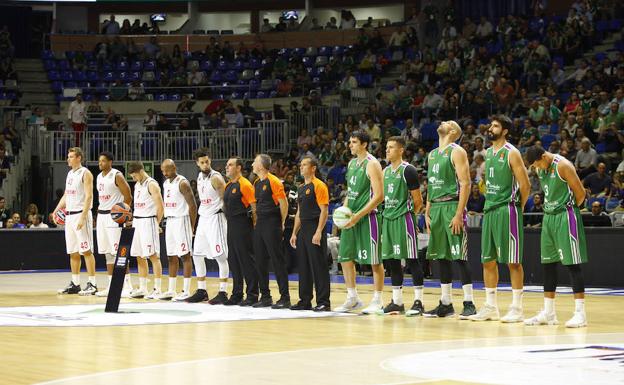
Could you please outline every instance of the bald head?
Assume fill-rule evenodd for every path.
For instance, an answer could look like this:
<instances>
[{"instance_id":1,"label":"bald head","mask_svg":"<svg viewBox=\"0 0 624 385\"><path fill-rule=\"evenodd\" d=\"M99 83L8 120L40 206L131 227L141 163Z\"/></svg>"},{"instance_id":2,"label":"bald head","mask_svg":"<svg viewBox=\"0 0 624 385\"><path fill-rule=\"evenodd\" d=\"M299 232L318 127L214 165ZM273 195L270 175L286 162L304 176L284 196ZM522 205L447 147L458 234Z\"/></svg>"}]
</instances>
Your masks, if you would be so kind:
<instances>
[{"instance_id":1,"label":"bald head","mask_svg":"<svg viewBox=\"0 0 624 385\"><path fill-rule=\"evenodd\" d=\"M175 162L171 159L165 159L161 164L161 169L163 176L164 176L169 179L175 178L176 174L177 176Z\"/></svg>"},{"instance_id":2,"label":"bald head","mask_svg":"<svg viewBox=\"0 0 624 385\"><path fill-rule=\"evenodd\" d=\"M458 123L454 121L450 120L451 121L443 121L438 128L437 132L438 131L440 138L447 137L453 142L460 138L462 134L462 130Z\"/></svg>"}]
</instances>

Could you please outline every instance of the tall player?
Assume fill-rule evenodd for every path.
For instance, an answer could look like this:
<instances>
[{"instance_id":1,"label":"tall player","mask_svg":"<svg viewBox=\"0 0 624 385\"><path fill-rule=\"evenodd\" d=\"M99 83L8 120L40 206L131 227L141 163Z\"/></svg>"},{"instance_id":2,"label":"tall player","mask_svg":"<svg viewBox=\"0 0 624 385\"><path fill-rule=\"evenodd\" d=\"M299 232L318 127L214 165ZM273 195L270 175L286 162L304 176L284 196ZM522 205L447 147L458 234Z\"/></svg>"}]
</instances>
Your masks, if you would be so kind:
<instances>
[{"instance_id":1,"label":"tall player","mask_svg":"<svg viewBox=\"0 0 624 385\"><path fill-rule=\"evenodd\" d=\"M454 142L461 137L462 131L459 125L453 121L444 121L438 126L439 147L430 152L428 162L428 173L427 200L425 217L427 229L430 235L426 258L438 261L440 268L441 296L439 306L423 314L427 317L444 317L451 316L455 313L451 298L452 288L452 264L454 260L460 271L464 295L463 310L459 318L465 319L476 313L473 298L472 281L467 259L467 236L465 230L465 209L470 193L470 180L468 160L465 150Z\"/></svg>"},{"instance_id":2,"label":"tall player","mask_svg":"<svg viewBox=\"0 0 624 385\"><path fill-rule=\"evenodd\" d=\"M575 300L575 310L572 318L567 321L565 326L569 328L587 327L584 299L584 282L580 265L588 261L584 228L579 208L585 201L585 190L572 164L563 157L546 151L541 146L533 146L527 150L526 156L529 165L536 168L541 185L544 192L544 216L542 224L541 241L541 261L544 271L544 308L535 316L524 321L525 325L553 325L558 324L555 309L555 295L557 283L557 264L561 263L569 269Z\"/></svg>"},{"instance_id":3,"label":"tall player","mask_svg":"<svg viewBox=\"0 0 624 385\"><path fill-rule=\"evenodd\" d=\"M160 259L160 244L159 233L161 232L160 225L164 214L163 203L159 184L146 173L141 162L129 162L128 167L128 172L136 183L134 187L134 199L133 226L135 230L131 246L130 255L137 258L140 287L131 293L132 298L156 299L161 295L162 272L162 265ZM154 276L154 287L151 292L147 292L148 258L151 262Z\"/></svg>"},{"instance_id":4,"label":"tall player","mask_svg":"<svg viewBox=\"0 0 624 385\"><path fill-rule=\"evenodd\" d=\"M206 267L205 258L216 260L219 270L219 293L208 302L214 305L223 304L228 300L227 293L227 282L229 274L227 239L227 225L225 216L223 212L223 198L225 187L225 182L221 174L211 168L211 160L207 149L203 148L195 152L194 157L200 172L197 178L197 187L200 199L199 218L193 250L193 259L198 282L198 289L192 296L186 299L187 302L200 302L208 300L208 294L206 288Z\"/></svg>"},{"instance_id":5,"label":"tall player","mask_svg":"<svg viewBox=\"0 0 624 385\"><path fill-rule=\"evenodd\" d=\"M59 294L69 294L94 295L97 291L97 286L95 274L95 259L93 253L93 221L91 212L93 200L93 176L87 168L82 166L83 152L79 147L73 147L68 150L67 164L71 168L66 179L65 192L56 207L54 212L64 208L67 212L65 227L66 252L70 255L71 281L64 289L57 290ZM85 289L81 291L80 282L81 256L84 256L88 274L88 281Z\"/></svg>"},{"instance_id":6,"label":"tall player","mask_svg":"<svg viewBox=\"0 0 624 385\"><path fill-rule=\"evenodd\" d=\"M341 233L338 260L342 265L345 282L347 289L347 300L334 311L345 312L356 310L362 307L363 303L359 298L356 290L355 275L355 262L372 266L374 284L374 295L370 305L363 310L364 314L383 313L383 304L382 293L384 282L384 271L379 252L380 230L377 209L384 198L383 191L383 175L380 163L366 150L370 141L370 136L364 131L357 131L352 133L349 142L350 153L356 157L349 162L346 176L347 186L347 196L343 204L354 213Z\"/></svg>"},{"instance_id":7,"label":"tall player","mask_svg":"<svg viewBox=\"0 0 624 385\"><path fill-rule=\"evenodd\" d=\"M481 260L483 264L483 271L486 294L486 303L475 315L469 316L472 321L500 320L509 323L523 321L522 297L524 274L522 264L523 240L523 226L522 211L530 194L530 184L527 171L519 151L505 139L513 123L507 116L501 115L493 119L488 130L488 137L493 145L487 150L485 168L486 198L482 228ZM512 287L512 303L507 314L500 319L496 296L498 281L498 263L505 263L509 268Z\"/></svg>"},{"instance_id":8,"label":"tall player","mask_svg":"<svg viewBox=\"0 0 624 385\"><path fill-rule=\"evenodd\" d=\"M197 217L197 207L189 181L184 176L177 174L177 168L174 161L166 158L161 165L161 170L166 179L163 184L164 215L167 219L165 237L169 266L169 285L167 291L161 295L158 299L167 300L182 301L190 297L190 287L193 264L191 256L192 239ZM183 290L178 296L176 289L179 264L178 256L183 262L183 273L184 277Z\"/></svg>"},{"instance_id":9,"label":"tall player","mask_svg":"<svg viewBox=\"0 0 624 385\"><path fill-rule=\"evenodd\" d=\"M415 298L413 305L406 315L411 316L422 315L424 311L423 302L423 292L424 276L422 268L418 262L417 231L415 213L421 209L423 202L416 167L402 160L406 143L402 137L396 136L388 139L386 147L386 157L390 164L384 169L384 206L381 237L382 258L386 267L390 271L392 283L392 301L384 309L385 314L403 313L405 309L402 293L403 278L403 269L400 260L405 260L412 273Z\"/></svg>"},{"instance_id":10,"label":"tall player","mask_svg":"<svg viewBox=\"0 0 624 385\"><path fill-rule=\"evenodd\" d=\"M118 203L123 202L130 206L132 202L132 197L130 187L121 172L112 168L113 156L110 152L103 152L99 154L98 165L100 172L96 179L96 183L98 194L98 213L96 221L96 233L98 248L98 253L105 255L106 261L108 280L109 287L112 279L113 270L122 229L121 225L112 220L110 213L113 206ZM132 289L130 274L126 274L122 296L128 297ZM99 297L106 297L108 294L108 288L95 293Z\"/></svg>"}]
</instances>

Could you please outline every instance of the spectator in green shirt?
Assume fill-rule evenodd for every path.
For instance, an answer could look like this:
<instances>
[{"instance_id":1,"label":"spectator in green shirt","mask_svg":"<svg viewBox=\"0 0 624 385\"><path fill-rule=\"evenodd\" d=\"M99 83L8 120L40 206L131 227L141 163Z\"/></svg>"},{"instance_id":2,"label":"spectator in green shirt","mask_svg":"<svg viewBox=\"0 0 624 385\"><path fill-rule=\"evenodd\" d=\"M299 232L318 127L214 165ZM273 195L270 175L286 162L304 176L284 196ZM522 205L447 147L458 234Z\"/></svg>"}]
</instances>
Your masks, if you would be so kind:
<instances>
[{"instance_id":1,"label":"spectator in green shirt","mask_svg":"<svg viewBox=\"0 0 624 385\"><path fill-rule=\"evenodd\" d=\"M619 104L616 102L612 102L610 106L610 113L605 116L604 120L604 124L607 126L611 124L611 123L615 123L616 129L621 131L624 127L623 125L624 117L624 113L619 112Z\"/></svg>"},{"instance_id":2,"label":"spectator in green shirt","mask_svg":"<svg viewBox=\"0 0 624 385\"><path fill-rule=\"evenodd\" d=\"M531 121L527 118L524 123L524 129L519 144L520 147L527 147L531 146L535 144L535 142L539 140L539 133L537 128L531 124Z\"/></svg>"},{"instance_id":3,"label":"spectator in green shirt","mask_svg":"<svg viewBox=\"0 0 624 385\"><path fill-rule=\"evenodd\" d=\"M541 123L544 117L544 107L540 105L539 101L536 99L534 99L531 104L531 107L528 112L528 115L533 124L537 125L537 124Z\"/></svg>"}]
</instances>

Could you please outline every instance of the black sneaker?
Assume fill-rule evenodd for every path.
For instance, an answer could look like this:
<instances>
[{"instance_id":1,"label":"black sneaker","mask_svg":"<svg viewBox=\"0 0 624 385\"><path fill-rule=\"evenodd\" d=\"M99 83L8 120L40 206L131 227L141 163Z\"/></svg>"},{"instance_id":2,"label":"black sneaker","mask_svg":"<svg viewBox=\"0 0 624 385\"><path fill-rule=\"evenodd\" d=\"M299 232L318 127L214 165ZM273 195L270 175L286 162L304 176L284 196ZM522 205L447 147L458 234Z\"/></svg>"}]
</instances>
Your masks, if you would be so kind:
<instances>
[{"instance_id":1,"label":"black sneaker","mask_svg":"<svg viewBox=\"0 0 624 385\"><path fill-rule=\"evenodd\" d=\"M290 306L290 310L312 310L312 305L309 303L305 303L300 301L294 305ZM274 305L277 306L277 305L278 304ZM279 305L279 300L278 303Z\"/></svg>"},{"instance_id":2,"label":"black sneaker","mask_svg":"<svg viewBox=\"0 0 624 385\"><path fill-rule=\"evenodd\" d=\"M273 304L272 297L270 296L262 296L257 302L252 305L252 307L257 308L271 307Z\"/></svg>"},{"instance_id":3,"label":"black sneaker","mask_svg":"<svg viewBox=\"0 0 624 385\"><path fill-rule=\"evenodd\" d=\"M78 294L81 290L81 289L80 285L75 285L72 280L65 288L57 290L58 295L59 294Z\"/></svg>"},{"instance_id":4,"label":"black sneaker","mask_svg":"<svg viewBox=\"0 0 624 385\"><path fill-rule=\"evenodd\" d=\"M398 305L391 301L383 310L384 315L391 315L400 314L404 313L405 309L405 308L404 304Z\"/></svg>"},{"instance_id":5,"label":"black sneaker","mask_svg":"<svg viewBox=\"0 0 624 385\"><path fill-rule=\"evenodd\" d=\"M473 302L471 301L464 301L463 304L463 310L460 314L459 319L462 320L466 320L470 319L468 317L477 313L476 308Z\"/></svg>"},{"instance_id":6,"label":"black sneaker","mask_svg":"<svg viewBox=\"0 0 624 385\"><path fill-rule=\"evenodd\" d=\"M455 313L454 309L452 304L446 305L442 304L441 300L436 308L435 308L422 314L426 317L437 318L442 318L454 315Z\"/></svg>"},{"instance_id":7,"label":"black sneaker","mask_svg":"<svg viewBox=\"0 0 624 385\"><path fill-rule=\"evenodd\" d=\"M406 317L419 316L423 315L424 311L424 307L421 301L419 300L415 300L413 305L412 306L406 313Z\"/></svg>"},{"instance_id":8,"label":"black sneaker","mask_svg":"<svg viewBox=\"0 0 624 385\"><path fill-rule=\"evenodd\" d=\"M228 306L240 305L243 299L242 295L240 295L232 294L228 300L223 303L223 305Z\"/></svg>"},{"instance_id":9,"label":"black sneaker","mask_svg":"<svg viewBox=\"0 0 624 385\"><path fill-rule=\"evenodd\" d=\"M81 296L88 296L95 295L97 292L97 286L90 282L87 282L85 289L80 291L78 294Z\"/></svg>"},{"instance_id":10,"label":"black sneaker","mask_svg":"<svg viewBox=\"0 0 624 385\"><path fill-rule=\"evenodd\" d=\"M192 303L197 303L207 301L209 298L206 290L204 289L197 289L195 293L190 297L186 299L185 298L185 302Z\"/></svg>"},{"instance_id":11,"label":"black sneaker","mask_svg":"<svg viewBox=\"0 0 624 385\"><path fill-rule=\"evenodd\" d=\"M217 295L208 301L210 305L219 305L223 304L228 300L227 293L223 291L219 291Z\"/></svg>"},{"instance_id":12,"label":"black sneaker","mask_svg":"<svg viewBox=\"0 0 624 385\"><path fill-rule=\"evenodd\" d=\"M286 298L282 297L270 308L275 309L288 309L291 307L291 303L289 298Z\"/></svg>"},{"instance_id":13,"label":"black sneaker","mask_svg":"<svg viewBox=\"0 0 624 385\"><path fill-rule=\"evenodd\" d=\"M239 306L243 307L247 307L252 306L259 301L257 297L251 297L247 296L247 298L246 298L239 303Z\"/></svg>"},{"instance_id":14,"label":"black sneaker","mask_svg":"<svg viewBox=\"0 0 624 385\"><path fill-rule=\"evenodd\" d=\"M316 306L311 309L315 312L326 312L331 311L331 308L330 304L320 304Z\"/></svg>"}]
</instances>

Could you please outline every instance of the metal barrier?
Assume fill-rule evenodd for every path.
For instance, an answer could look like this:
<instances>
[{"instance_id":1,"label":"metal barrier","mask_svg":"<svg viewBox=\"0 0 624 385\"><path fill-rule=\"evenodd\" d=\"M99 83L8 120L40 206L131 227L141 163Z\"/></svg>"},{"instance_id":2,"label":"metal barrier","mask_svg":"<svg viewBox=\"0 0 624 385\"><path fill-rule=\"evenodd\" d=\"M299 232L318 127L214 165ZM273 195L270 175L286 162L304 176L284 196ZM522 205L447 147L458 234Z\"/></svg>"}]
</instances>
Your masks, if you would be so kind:
<instances>
[{"instance_id":1,"label":"metal barrier","mask_svg":"<svg viewBox=\"0 0 624 385\"><path fill-rule=\"evenodd\" d=\"M19 154L15 157L15 161L11 166L9 172L1 184L0 189L0 196L4 197L6 201L6 206L21 212L26 205L25 200L29 200L30 192L22 189L25 179L28 175L28 171L31 167L31 156L32 148L31 144L32 130L25 126L25 121L18 118L21 111L22 107L13 108L7 107L2 109L1 115L3 123L7 119L12 120L16 130L21 133L22 145Z\"/></svg>"}]
</instances>

